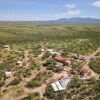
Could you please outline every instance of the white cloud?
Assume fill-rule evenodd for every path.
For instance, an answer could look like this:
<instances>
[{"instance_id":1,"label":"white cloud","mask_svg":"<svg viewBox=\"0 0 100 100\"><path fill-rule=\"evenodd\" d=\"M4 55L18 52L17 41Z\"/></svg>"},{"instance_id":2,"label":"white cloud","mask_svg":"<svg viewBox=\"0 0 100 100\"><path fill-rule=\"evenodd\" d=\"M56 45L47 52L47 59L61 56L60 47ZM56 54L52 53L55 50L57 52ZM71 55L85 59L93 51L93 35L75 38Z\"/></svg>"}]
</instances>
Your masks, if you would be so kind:
<instances>
[{"instance_id":1,"label":"white cloud","mask_svg":"<svg viewBox=\"0 0 100 100\"><path fill-rule=\"evenodd\" d=\"M66 7L71 8L75 8L77 6L74 4L66 4Z\"/></svg>"},{"instance_id":2,"label":"white cloud","mask_svg":"<svg viewBox=\"0 0 100 100\"><path fill-rule=\"evenodd\" d=\"M81 11L79 10L70 10L65 14L70 15L76 15L81 13Z\"/></svg>"},{"instance_id":3,"label":"white cloud","mask_svg":"<svg viewBox=\"0 0 100 100\"><path fill-rule=\"evenodd\" d=\"M72 17L81 13L81 10L70 10L64 13L52 15L48 16L50 15L47 16L50 17L50 16L58 19L59 18L68 17Z\"/></svg>"},{"instance_id":4,"label":"white cloud","mask_svg":"<svg viewBox=\"0 0 100 100\"><path fill-rule=\"evenodd\" d=\"M39 21L50 20L62 18L68 18L73 17L81 13L81 11L79 10L69 10L64 13L62 13L47 15L36 16L30 15L25 16L21 15L20 16L18 15L10 15L12 14L8 15L0 15L0 21Z\"/></svg>"},{"instance_id":5,"label":"white cloud","mask_svg":"<svg viewBox=\"0 0 100 100\"><path fill-rule=\"evenodd\" d=\"M93 1L92 6L100 7L100 0L98 1L94 2Z\"/></svg>"}]
</instances>

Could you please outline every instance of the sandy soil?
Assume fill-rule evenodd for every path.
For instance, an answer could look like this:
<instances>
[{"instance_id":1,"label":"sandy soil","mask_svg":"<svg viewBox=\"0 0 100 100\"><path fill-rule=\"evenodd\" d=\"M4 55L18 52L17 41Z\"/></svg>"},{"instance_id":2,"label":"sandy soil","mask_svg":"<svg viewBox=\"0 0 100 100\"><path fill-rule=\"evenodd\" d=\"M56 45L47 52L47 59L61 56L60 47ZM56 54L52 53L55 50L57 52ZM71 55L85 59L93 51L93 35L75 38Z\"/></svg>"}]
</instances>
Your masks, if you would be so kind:
<instances>
[{"instance_id":1,"label":"sandy soil","mask_svg":"<svg viewBox=\"0 0 100 100\"><path fill-rule=\"evenodd\" d=\"M43 98L43 94L45 93L45 89L48 83L50 83L60 79L62 77L68 77L69 75L68 70L70 70L69 66L68 68L66 67L62 72L58 73L53 73L53 76L51 77L47 80L46 81L46 82L39 87L32 89L25 88L24 86L26 83L27 82L31 80L31 79L35 77L35 75L39 72L36 72L32 71L32 75L28 78L23 79L23 81L18 85L21 85L24 89L25 94L36 92L39 92L40 93L40 97ZM98 53L100 51L100 47L99 49L95 51L92 55L87 56L83 56L87 61L88 63L82 67L86 67L90 70L88 71L91 71L91 77L95 77L98 78L98 75L91 70L88 66L88 64L91 58L95 56L97 52ZM45 53L46 52L42 52L38 57L37 59L39 60L40 66L40 70L41 68L40 72L46 71L46 68L42 66L42 63L41 58ZM11 98L11 95L12 91L9 91L9 93L7 93L3 99L4 100L15 100ZM27 63L25 67L28 67L29 65L28 60L29 62L28 55L26 52L26 58L24 59ZM11 90L10 87L9 90ZM26 95L22 96L25 97L25 96ZM83 77L86 78L88 77Z\"/></svg>"}]
</instances>

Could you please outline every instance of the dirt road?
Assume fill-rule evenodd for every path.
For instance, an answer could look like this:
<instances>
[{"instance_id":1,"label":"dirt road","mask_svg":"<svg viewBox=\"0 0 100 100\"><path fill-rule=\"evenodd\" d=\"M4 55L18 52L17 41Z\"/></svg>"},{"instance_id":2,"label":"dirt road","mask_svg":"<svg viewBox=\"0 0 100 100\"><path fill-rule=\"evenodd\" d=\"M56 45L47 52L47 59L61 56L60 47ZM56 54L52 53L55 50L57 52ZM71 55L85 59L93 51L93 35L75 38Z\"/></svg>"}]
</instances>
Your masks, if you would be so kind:
<instances>
[{"instance_id":1,"label":"dirt road","mask_svg":"<svg viewBox=\"0 0 100 100\"><path fill-rule=\"evenodd\" d=\"M88 63L91 59L92 58L99 52L100 52L100 48L99 48L94 52L92 52L94 53L88 56L86 55L79 55L79 56L84 58Z\"/></svg>"}]
</instances>

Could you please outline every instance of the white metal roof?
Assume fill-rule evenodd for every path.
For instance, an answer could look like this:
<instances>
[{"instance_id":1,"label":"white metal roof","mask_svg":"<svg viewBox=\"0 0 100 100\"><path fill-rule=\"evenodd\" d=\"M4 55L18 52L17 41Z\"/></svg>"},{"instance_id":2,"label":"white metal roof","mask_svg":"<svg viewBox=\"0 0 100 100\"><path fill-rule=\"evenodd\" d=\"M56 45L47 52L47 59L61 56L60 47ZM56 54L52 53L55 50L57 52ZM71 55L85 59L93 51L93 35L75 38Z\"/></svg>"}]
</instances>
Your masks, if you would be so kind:
<instances>
[{"instance_id":1,"label":"white metal roof","mask_svg":"<svg viewBox=\"0 0 100 100\"><path fill-rule=\"evenodd\" d=\"M9 48L9 45L5 45L2 47Z\"/></svg>"},{"instance_id":2,"label":"white metal roof","mask_svg":"<svg viewBox=\"0 0 100 100\"><path fill-rule=\"evenodd\" d=\"M46 51L50 52L53 52L53 49L49 49Z\"/></svg>"},{"instance_id":3,"label":"white metal roof","mask_svg":"<svg viewBox=\"0 0 100 100\"><path fill-rule=\"evenodd\" d=\"M59 91L55 83L53 83L51 84L53 89L55 90L53 91Z\"/></svg>"},{"instance_id":4,"label":"white metal roof","mask_svg":"<svg viewBox=\"0 0 100 100\"><path fill-rule=\"evenodd\" d=\"M56 81L56 82L51 84L53 89L55 90L53 91L58 91L66 89L64 88L63 88L59 82L60 81Z\"/></svg>"},{"instance_id":5,"label":"white metal roof","mask_svg":"<svg viewBox=\"0 0 100 100\"><path fill-rule=\"evenodd\" d=\"M58 80L57 82L54 83L57 85L57 86L59 90L64 90L66 88L62 87L62 86L59 82Z\"/></svg>"},{"instance_id":6,"label":"white metal roof","mask_svg":"<svg viewBox=\"0 0 100 100\"><path fill-rule=\"evenodd\" d=\"M18 64L21 64L23 62L21 61L17 61Z\"/></svg>"},{"instance_id":7,"label":"white metal roof","mask_svg":"<svg viewBox=\"0 0 100 100\"><path fill-rule=\"evenodd\" d=\"M5 72L6 75L11 74L11 72Z\"/></svg>"},{"instance_id":8,"label":"white metal roof","mask_svg":"<svg viewBox=\"0 0 100 100\"><path fill-rule=\"evenodd\" d=\"M68 84L71 80L71 78L62 78L61 80L57 81L56 82L51 84L53 89L55 90L53 91L58 91L66 89L66 88Z\"/></svg>"}]
</instances>

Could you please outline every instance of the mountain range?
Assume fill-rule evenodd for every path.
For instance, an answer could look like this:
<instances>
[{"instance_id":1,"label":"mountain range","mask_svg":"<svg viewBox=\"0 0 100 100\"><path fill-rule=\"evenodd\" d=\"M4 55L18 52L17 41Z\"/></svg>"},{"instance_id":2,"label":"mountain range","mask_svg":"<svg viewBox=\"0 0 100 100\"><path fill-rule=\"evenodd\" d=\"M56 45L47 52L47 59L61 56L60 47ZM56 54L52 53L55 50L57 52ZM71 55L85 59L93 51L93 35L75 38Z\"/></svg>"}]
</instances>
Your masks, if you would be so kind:
<instances>
[{"instance_id":1,"label":"mountain range","mask_svg":"<svg viewBox=\"0 0 100 100\"><path fill-rule=\"evenodd\" d=\"M33 23L40 24L100 24L100 19L92 18L85 18L78 17L74 18L68 18L70 19L65 18L61 18L57 20L45 21L33 21Z\"/></svg>"},{"instance_id":2,"label":"mountain range","mask_svg":"<svg viewBox=\"0 0 100 100\"><path fill-rule=\"evenodd\" d=\"M54 22L66 24L68 23L75 24L100 24L100 19L90 18L85 18L77 17L75 18L68 18L70 19L62 18L54 21Z\"/></svg>"},{"instance_id":3,"label":"mountain range","mask_svg":"<svg viewBox=\"0 0 100 100\"><path fill-rule=\"evenodd\" d=\"M61 18L57 20L43 21L9 21L7 22L11 22L24 23L28 23L41 24L100 24L100 19L92 18L86 17L88 18L76 17L74 18ZM2 21L5 22L7 21Z\"/></svg>"}]
</instances>

